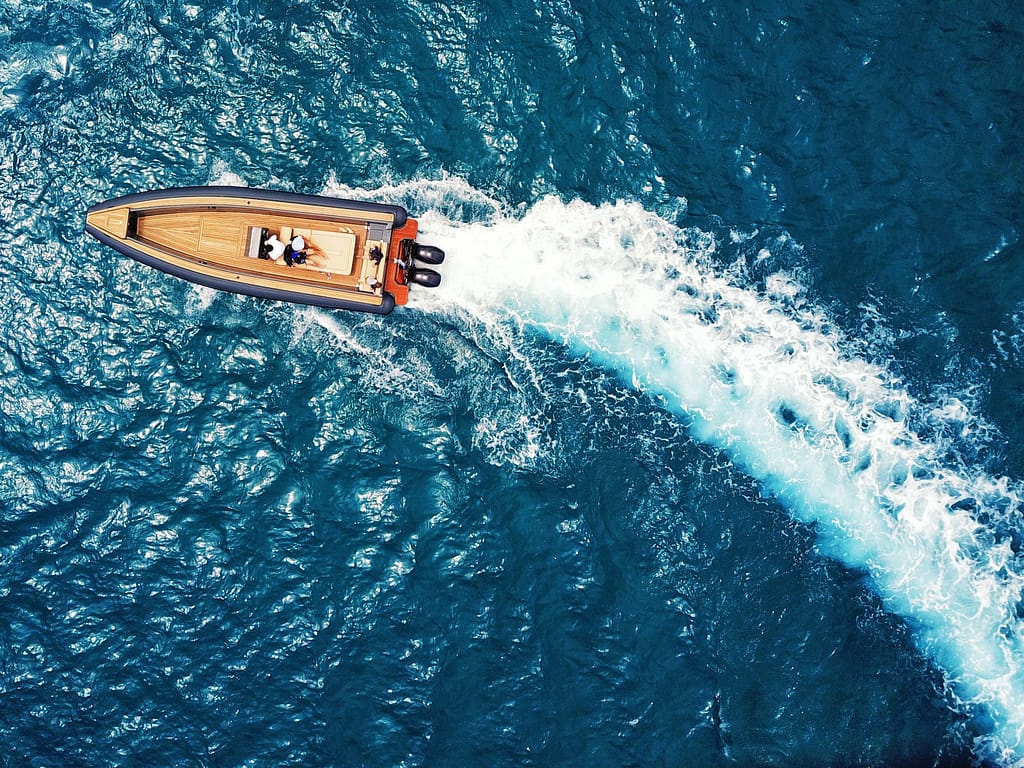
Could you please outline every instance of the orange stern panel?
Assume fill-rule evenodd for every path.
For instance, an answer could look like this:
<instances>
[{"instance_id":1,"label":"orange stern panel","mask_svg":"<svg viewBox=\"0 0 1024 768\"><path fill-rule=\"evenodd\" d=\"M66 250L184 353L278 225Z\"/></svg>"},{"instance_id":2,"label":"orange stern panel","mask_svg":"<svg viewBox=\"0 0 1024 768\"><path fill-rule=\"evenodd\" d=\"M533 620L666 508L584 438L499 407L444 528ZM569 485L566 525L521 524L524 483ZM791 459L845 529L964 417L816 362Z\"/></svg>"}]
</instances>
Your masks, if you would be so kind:
<instances>
[{"instance_id":1,"label":"orange stern panel","mask_svg":"<svg viewBox=\"0 0 1024 768\"><path fill-rule=\"evenodd\" d=\"M386 290L393 295L396 305L404 305L408 303L409 286L405 279L405 271L400 265L402 258L403 240L415 240L418 230L418 224L416 220L409 218L403 226L393 231L385 283Z\"/></svg>"}]
</instances>

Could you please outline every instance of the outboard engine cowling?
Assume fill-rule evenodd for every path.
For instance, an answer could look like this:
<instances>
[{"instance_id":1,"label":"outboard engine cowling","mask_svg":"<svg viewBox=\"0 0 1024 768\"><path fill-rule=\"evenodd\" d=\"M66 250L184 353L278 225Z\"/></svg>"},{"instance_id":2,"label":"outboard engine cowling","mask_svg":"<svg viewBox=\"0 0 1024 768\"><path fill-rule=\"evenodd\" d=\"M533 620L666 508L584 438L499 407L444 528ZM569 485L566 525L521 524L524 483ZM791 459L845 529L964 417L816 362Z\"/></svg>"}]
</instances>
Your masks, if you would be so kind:
<instances>
[{"instance_id":1,"label":"outboard engine cowling","mask_svg":"<svg viewBox=\"0 0 1024 768\"><path fill-rule=\"evenodd\" d=\"M417 244L414 254L415 259L424 263L434 265L440 264L444 261L445 255L444 251L434 246Z\"/></svg>"},{"instance_id":2,"label":"outboard engine cowling","mask_svg":"<svg viewBox=\"0 0 1024 768\"><path fill-rule=\"evenodd\" d=\"M407 271L407 280L418 285L431 288L437 287L441 281L441 276L437 271L427 268L417 267Z\"/></svg>"}]
</instances>

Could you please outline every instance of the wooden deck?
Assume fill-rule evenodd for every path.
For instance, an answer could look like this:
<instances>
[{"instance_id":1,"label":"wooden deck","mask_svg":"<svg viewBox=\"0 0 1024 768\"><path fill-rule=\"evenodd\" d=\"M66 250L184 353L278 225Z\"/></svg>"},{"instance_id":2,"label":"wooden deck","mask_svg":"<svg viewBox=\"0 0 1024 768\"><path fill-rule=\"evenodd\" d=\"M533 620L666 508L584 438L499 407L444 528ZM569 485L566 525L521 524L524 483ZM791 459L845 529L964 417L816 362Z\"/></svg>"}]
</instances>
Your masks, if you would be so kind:
<instances>
[{"instance_id":1,"label":"wooden deck","mask_svg":"<svg viewBox=\"0 0 1024 768\"><path fill-rule=\"evenodd\" d=\"M387 263L377 263L368 258L369 251L376 244L387 254L388 244L368 238L368 228L364 222L351 222L258 211L221 211L197 212L193 210L177 212L138 212L133 234L138 241L212 264L221 264L229 269L305 282L329 281L335 287L346 285L365 293L379 292ZM257 258L262 242L252 228L268 230L284 243L299 234L306 240L309 257L306 264L293 266ZM379 287L371 287L373 278Z\"/></svg>"}]
</instances>

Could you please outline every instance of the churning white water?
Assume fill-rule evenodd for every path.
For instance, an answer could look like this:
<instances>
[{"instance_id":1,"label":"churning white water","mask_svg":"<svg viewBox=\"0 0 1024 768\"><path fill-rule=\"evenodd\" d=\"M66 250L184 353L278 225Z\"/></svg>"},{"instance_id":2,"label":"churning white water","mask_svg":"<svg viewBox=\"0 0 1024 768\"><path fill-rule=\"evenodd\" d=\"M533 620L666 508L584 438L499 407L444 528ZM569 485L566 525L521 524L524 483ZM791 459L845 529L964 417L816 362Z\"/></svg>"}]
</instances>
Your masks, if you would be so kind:
<instances>
[{"instance_id":1,"label":"churning white water","mask_svg":"<svg viewBox=\"0 0 1024 768\"><path fill-rule=\"evenodd\" d=\"M684 231L635 204L601 205L545 199L518 215L507 215L455 180L421 189L398 189L424 207L443 199L445 209L461 196L485 213L459 222L433 212L420 217L423 240L441 245L448 253L443 286L434 293L418 291L413 304L426 311L465 311L497 328L508 323L538 328L623 378L687 420L694 436L721 450L777 497L794 517L817 528L821 551L849 566L866 571L889 609L907 618L919 647L938 664L958 697L993 723L983 751L1010 763L1024 758L1024 690L1019 603L1022 584L1010 540L998 533L1002 524L1020 513L1021 501L1015 483L944 462L945 447L920 438L909 422L911 413L960 424L960 438L971 440L964 407L957 400L930 408L915 401L887 371L848 352L853 345L832 327L824 313L803 298L802 288L790 274L775 274L755 288L711 265L715 239L701 232Z\"/></svg>"}]
</instances>

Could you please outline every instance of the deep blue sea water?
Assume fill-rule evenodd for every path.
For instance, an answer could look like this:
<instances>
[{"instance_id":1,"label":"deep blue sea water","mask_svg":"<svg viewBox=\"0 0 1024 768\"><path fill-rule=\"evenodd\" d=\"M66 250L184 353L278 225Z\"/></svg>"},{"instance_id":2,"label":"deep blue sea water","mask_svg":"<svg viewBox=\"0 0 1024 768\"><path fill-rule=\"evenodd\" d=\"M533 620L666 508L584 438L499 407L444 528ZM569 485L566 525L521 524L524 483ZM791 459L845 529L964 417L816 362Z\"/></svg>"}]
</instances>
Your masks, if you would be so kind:
<instances>
[{"instance_id":1,"label":"deep blue sea water","mask_svg":"<svg viewBox=\"0 0 1024 768\"><path fill-rule=\"evenodd\" d=\"M55 2L0 0L0 736L2 766L1024 766L1024 442L1024 5L1007 2L471 2ZM447 249L443 287L382 318L268 302L202 290L119 257L82 233L87 205L149 187L239 184L402 203L421 221L422 239Z\"/></svg>"}]
</instances>

